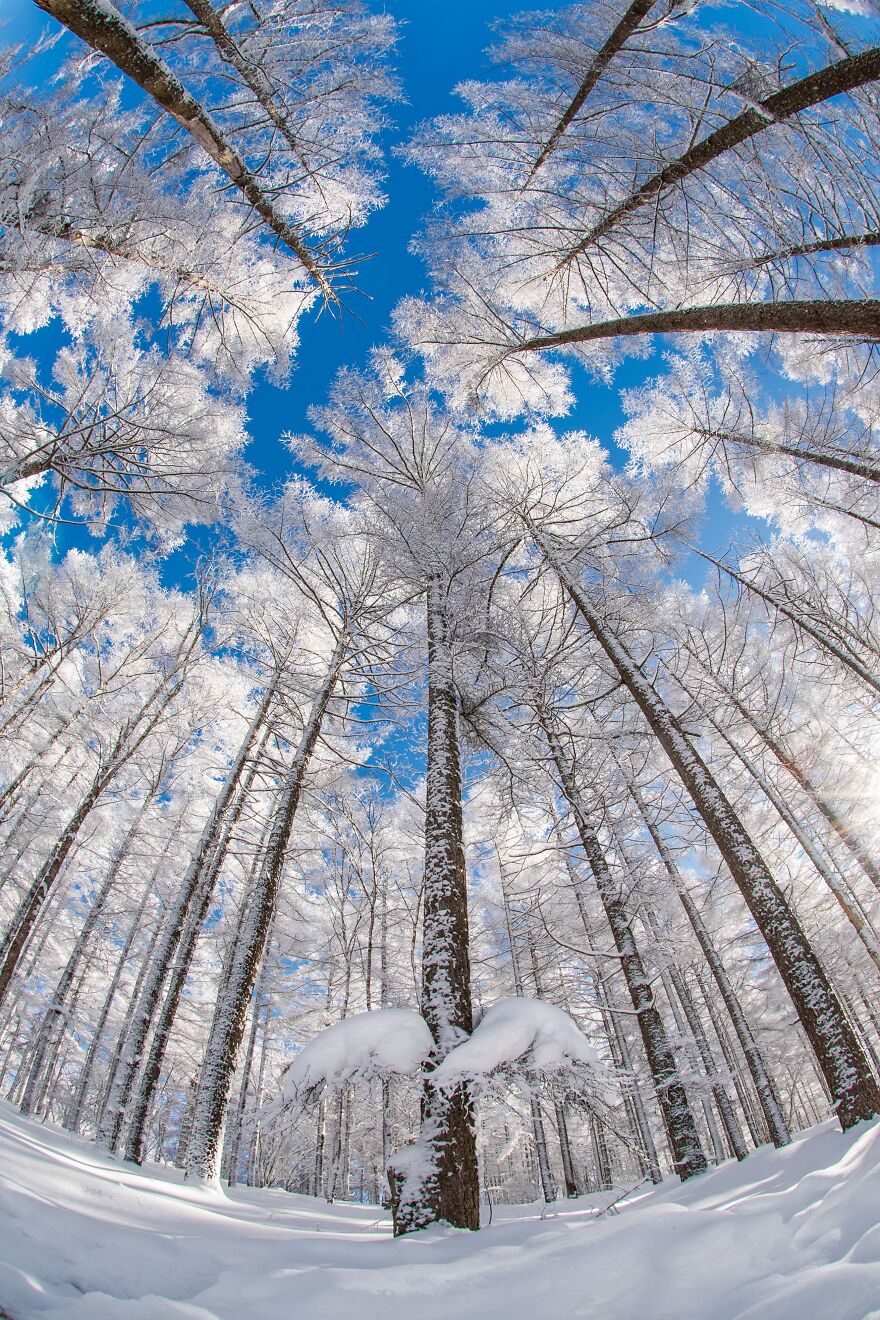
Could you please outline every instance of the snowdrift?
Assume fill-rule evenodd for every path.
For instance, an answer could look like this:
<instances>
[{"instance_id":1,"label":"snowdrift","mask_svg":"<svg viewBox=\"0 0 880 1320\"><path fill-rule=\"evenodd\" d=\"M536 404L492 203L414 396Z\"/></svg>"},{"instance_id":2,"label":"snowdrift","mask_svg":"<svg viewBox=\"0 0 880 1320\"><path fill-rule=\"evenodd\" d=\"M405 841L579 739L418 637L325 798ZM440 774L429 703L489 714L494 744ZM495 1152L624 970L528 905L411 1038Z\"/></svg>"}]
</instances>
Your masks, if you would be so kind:
<instances>
[{"instance_id":1,"label":"snowdrift","mask_svg":"<svg viewBox=\"0 0 880 1320\"><path fill-rule=\"evenodd\" d=\"M90 1145L20 1118L5 1104L0 1107L0 1307L14 1320L282 1320L300 1316L315 1320L385 1320L394 1314L418 1320L534 1320L535 1314L600 1320L880 1320L880 1124L861 1125L843 1137L830 1123L803 1135L785 1151L763 1148L742 1165L727 1164L684 1185L671 1181L603 1213L618 1192L585 1197L553 1207L542 1219L540 1206L495 1209L492 1224L476 1235L437 1226L395 1243L387 1218L374 1207L325 1203L279 1191L220 1191L185 1185L175 1170L117 1164Z\"/></svg>"}]
</instances>

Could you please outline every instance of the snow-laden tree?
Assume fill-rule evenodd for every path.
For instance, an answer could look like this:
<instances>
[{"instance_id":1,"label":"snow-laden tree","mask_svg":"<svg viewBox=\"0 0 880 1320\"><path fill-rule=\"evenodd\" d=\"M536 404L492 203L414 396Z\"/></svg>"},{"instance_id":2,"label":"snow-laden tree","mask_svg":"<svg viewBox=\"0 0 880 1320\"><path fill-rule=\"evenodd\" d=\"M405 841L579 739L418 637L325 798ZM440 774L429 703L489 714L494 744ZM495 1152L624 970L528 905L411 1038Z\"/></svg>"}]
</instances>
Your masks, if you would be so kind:
<instances>
[{"instance_id":1,"label":"snow-laden tree","mask_svg":"<svg viewBox=\"0 0 880 1320\"><path fill-rule=\"evenodd\" d=\"M358 484L355 501L378 553L407 596L424 602L423 624L416 635L427 670L425 862L421 1009L434 1040L435 1066L472 1031L467 892L462 830L460 715L463 691L479 682L492 574L502 552L491 512L475 500L478 457L475 433L457 426L432 400L425 384L409 385L394 358L378 355L371 376L341 374L328 407L314 410L313 421L331 436L326 449L303 441L298 450L334 479ZM472 1102L466 1085L435 1089L429 1075L425 1085L422 1135L417 1145L395 1164L398 1190L395 1218L396 1232L406 1232L439 1218L472 1229L480 1224Z\"/></svg>"},{"instance_id":2,"label":"snow-laden tree","mask_svg":"<svg viewBox=\"0 0 880 1320\"><path fill-rule=\"evenodd\" d=\"M0 434L0 479L11 500L28 505L39 478L51 478L54 492L37 496L40 513L57 516L64 508L101 524L123 498L145 524L172 541L186 522L214 522L223 489L237 484L237 458L245 442L239 399L259 367L285 378L297 344L297 321L316 301L337 304L352 272L343 248L348 233L382 203L375 136L383 122L378 104L396 93L385 64L394 40L394 22L358 5L290 3L225 11L204 2L130 20L112 5L66 4L43 6L91 47L68 46L64 90L34 91L27 86L29 63L6 60L0 106L4 127L0 157L0 301L4 388ZM34 364L4 332L27 336L47 326L62 341L50 368L51 349Z\"/></svg>"},{"instance_id":3,"label":"snow-laden tree","mask_svg":"<svg viewBox=\"0 0 880 1320\"><path fill-rule=\"evenodd\" d=\"M509 76L461 87L467 110L423 126L409 150L449 198L448 214L434 223L421 241L438 286L435 300L406 299L397 313L400 331L422 354L434 378L461 407L478 401L509 417L528 406L564 408L571 402L569 371L553 350L608 376L633 335L639 352L651 333L777 332L874 342L878 313L871 249L879 242L876 154L866 147L878 134L872 84L880 75L875 22L862 16L835 14L836 27L809 1L760 17L752 5L723 27L707 23L704 6L593 4L520 17L502 29L496 54Z\"/></svg>"}]
</instances>

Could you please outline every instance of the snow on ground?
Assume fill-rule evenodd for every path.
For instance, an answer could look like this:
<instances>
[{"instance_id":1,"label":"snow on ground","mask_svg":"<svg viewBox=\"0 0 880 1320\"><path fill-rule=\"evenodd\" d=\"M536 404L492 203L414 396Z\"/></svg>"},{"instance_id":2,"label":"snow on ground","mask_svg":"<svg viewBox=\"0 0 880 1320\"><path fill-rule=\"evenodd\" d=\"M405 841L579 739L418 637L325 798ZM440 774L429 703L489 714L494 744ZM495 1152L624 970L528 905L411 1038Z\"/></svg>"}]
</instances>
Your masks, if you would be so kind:
<instances>
[{"instance_id":1,"label":"snow on ground","mask_svg":"<svg viewBox=\"0 0 880 1320\"><path fill-rule=\"evenodd\" d=\"M411 1320L534 1320L535 1316L629 1320L880 1320L880 1123L860 1126L845 1136L826 1123L781 1152L764 1147L743 1165L727 1164L684 1185L674 1182L636 1194L615 1213L598 1214L612 1193L562 1203L542 1220L539 1206L496 1208L492 1224L477 1234L437 1227L395 1242L386 1217L373 1207L325 1203L279 1191L211 1190L184 1184L176 1171L147 1166L142 1170L112 1161L90 1145L21 1118L6 1104L0 1107L0 1306L12 1320L178 1320L384 1320L401 1315Z\"/></svg>"}]
</instances>

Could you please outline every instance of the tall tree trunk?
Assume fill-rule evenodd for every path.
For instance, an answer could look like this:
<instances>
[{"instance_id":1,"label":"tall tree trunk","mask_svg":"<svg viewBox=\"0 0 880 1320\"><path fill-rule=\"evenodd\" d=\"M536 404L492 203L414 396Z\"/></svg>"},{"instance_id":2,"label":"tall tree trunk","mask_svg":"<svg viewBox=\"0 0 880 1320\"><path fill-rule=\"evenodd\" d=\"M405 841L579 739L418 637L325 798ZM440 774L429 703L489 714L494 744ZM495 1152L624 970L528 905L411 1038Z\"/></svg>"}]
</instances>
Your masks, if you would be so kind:
<instances>
[{"instance_id":1,"label":"tall tree trunk","mask_svg":"<svg viewBox=\"0 0 880 1320\"><path fill-rule=\"evenodd\" d=\"M348 648L348 637L343 633L337 641L321 684L313 700L294 756L284 778L275 806L273 822L251 900L249 918L232 959L227 982L222 988L215 1005L194 1110L193 1128L186 1156L186 1177L208 1182L217 1179L230 1086L244 1032L248 1009L274 911L284 860L309 763Z\"/></svg>"},{"instance_id":2,"label":"tall tree trunk","mask_svg":"<svg viewBox=\"0 0 880 1320\"><path fill-rule=\"evenodd\" d=\"M772 1141L779 1148L789 1143L790 1137L776 1091L759 1048L710 934L663 837L645 804L640 791L633 783L629 785L630 794L645 823L668 875L674 886L729 1015L748 1066Z\"/></svg>"},{"instance_id":3,"label":"tall tree trunk","mask_svg":"<svg viewBox=\"0 0 880 1320\"><path fill-rule=\"evenodd\" d=\"M880 971L880 940L871 924L860 911L853 896L821 855L793 812L779 792L747 754L705 711L701 711L704 718L747 770L790 831L822 880L830 891L861 941L874 964Z\"/></svg>"},{"instance_id":4,"label":"tall tree trunk","mask_svg":"<svg viewBox=\"0 0 880 1320\"><path fill-rule=\"evenodd\" d=\"M457 692L454 683L446 581L440 574L430 576L427 586L428 673L428 756L426 789L422 1012L434 1041L433 1066L473 1031L466 877L463 838ZM453 1088L435 1088L429 1076L424 1086L421 1134L417 1149L423 1163L417 1170L410 1164L400 1175L395 1169L395 1181L399 1183L394 1220L395 1234L401 1234L440 1220L471 1230L479 1229L479 1187L473 1102L465 1083Z\"/></svg>"},{"instance_id":5,"label":"tall tree trunk","mask_svg":"<svg viewBox=\"0 0 880 1320\"><path fill-rule=\"evenodd\" d=\"M195 851L183 878L174 903L168 913L148 971L144 979L122 1052L112 1077L99 1132L99 1139L113 1150L118 1143L126 1109L166 977L175 964L175 956L194 908L202 906L203 888L209 888L216 873L228 815L244 769L273 700L279 679L276 671L254 716L202 831Z\"/></svg>"},{"instance_id":6,"label":"tall tree trunk","mask_svg":"<svg viewBox=\"0 0 880 1320\"><path fill-rule=\"evenodd\" d=\"M578 613L615 668L682 781L726 863L768 947L796 1009L833 1098L834 1107L843 1130L880 1113L880 1090L869 1064L820 963L767 866L735 812L677 720L631 656L602 621L573 575L552 551L541 534L528 519L533 537L575 604Z\"/></svg>"},{"instance_id":7,"label":"tall tree trunk","mask_svg":"<svg viewBox=\"0 0 880 1320\"><path fill-rule=\"evenodd\" d=\"M538 706L537 714L545 734L562 790L570 809L610 927L634 1009L667 1132L676 1172L684 1180L704 1171L706 1163L693 1114L677 1071L676 1062L651 987L651 979L645 968L632 931L632 924L620 891L610 871L600 839L592 827L583 807L572 769L550 716Z\"/></svg>"},{"instance_id":8,"label":"tall tree trunk","mask_svg":"<svg viewBox=\"0 0 880 1320\"><path fill-rule=\"evenodd\" d=\"M0 955L0 1005L4 998L27 940L82 827L101 796L155 727L178 682L178 678L173 674L159 683L141 707L136 717L126 722L118 734L107 758L100 766L57 842L21 900L6 934Z\"/></svg>"},{"instance_id":9,"label":"tall tree trunk","mask_svg":"<svg viewBox=\"0 0 880 1320\"><path fill-rule=\"evenodd\" d=\"M529 1086L527 1090L530 1108L536 1155L543 1197L546 1203L555 1202L557 1194L549 1159L544 1118L539 1101ZM501 889L516 997L524 997L522 973L514 931L507 883L501 858L496 848L498 860ZM536 976L536 995L541 999L541 988ZM534 969L534 952L530 944L529 949Z\"/></svg>"},{"instance_id":10,"label":"tall tree trunk","mask_svg":"<svg viewBox=\"0 0 880 1320\"><path fill-rule=\"evenodd\" d=\"M151 893L152 877L145 891L118 958L116 967L107 990L80 1072L75 1093L64 1118L64 1126L74 1133L78 1133L86 1096L103 1039L112 1006L134 942L141 929L141 922Z\"/></svg>"},{"instance_id":11,"label":"tall tree trunk","mask_svg":"<svg viewBox=\"0 0 880 1320\"><path fill-rule=\"evenodd\" d=\"M248 800L259 762L260 746L254 751L253 739L249 745L254 754L245 776L237 787L237 795L222 825L221 834L211 855L198 878L191 910L187 912L170 973L162 1006L155 1023L148 1053L130 1108L130 1116L124 1151L126 1159L137 1164L142 1161L147 1122L160 1077L163 1061L200 934L208 913L218 876L223 866L237 823ZM263 699L261 711L265 720L273 694L270 690Z\"/></svg>"},{"instance_id":12,"label":"tall tree trunk","mask_svg":"<svg viewBox=\"0 0 880 1320\"><path fill-rule=\"evenodd\" d=\"M67 1017L67 999L90 939L102 915L144 816L153 799L154 790L147 794L133 822L123 838L110 863L106 877L93 902L38 1028L33 1048L27 1084L22 1099L21 1110L25 1115L33 1112L35 1099L39 1091L47 1057L51 1049L53 1036L61 1034Z\"/></svg>"},{"instance_id":13,"label":"tall tree trunk","mask_svg":"<svg viewBox=\"0 0 880 1320\"><path fill-rule=\"evenodd\" d=\"M600 965L597 960L592 963L591 968L598 1003L609 1048L616 1068L620 1076L622 1097L641 1162L643 1173L658 1185L662 1180L658 1156L629 1044ZM563 857L575 898L588 946L594 947L595 937L577 872L567 848L562 844ZM560 819L551 801L549 805L557 834L561 842Z\"/></svg>"}]
</instances>

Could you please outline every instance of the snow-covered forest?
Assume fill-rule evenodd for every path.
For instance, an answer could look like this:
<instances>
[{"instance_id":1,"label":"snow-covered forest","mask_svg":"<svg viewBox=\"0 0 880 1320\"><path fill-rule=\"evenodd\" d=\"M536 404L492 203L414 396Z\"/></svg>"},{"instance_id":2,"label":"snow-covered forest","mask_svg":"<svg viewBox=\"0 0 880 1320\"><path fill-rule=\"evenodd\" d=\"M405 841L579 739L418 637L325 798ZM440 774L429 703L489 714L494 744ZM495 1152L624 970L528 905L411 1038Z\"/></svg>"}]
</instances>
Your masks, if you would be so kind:
<instances>
[{"instance_id":1,"label":"snow-covered forest","mask_svg":"<svg viewBox=\"0 0 880 1320\"><path fill-rule=\"evenodd\" d=\"M0 50L0 1095L26 1118L69 1133L93 1168L167 1165L162 1186L273 1188L267 1208L358 1202L404 1237L435 1224L477 1230L497 1208L593 1196L604 1208L730 1160L771 1168L806 1128L826 1126L797 1147L834 1165L880 1114L880 355L880 8L875 0L595 0L522 12L501 1L486 14L481 78L444 66L445 101L428 120L407 120L406 13L368 0L37 0L27 35ZM420 179L408 253L369 238L399 179ZM357 299L370 267L392 275L415 255L421 276L400 286L387 317ZM300 363L330 323L338 355L329 389ZM267 391L286 420L283 449L264 427ZM844 1291L840 1320L861 1320L866 1290ZM644 1316L603 1302L591 1317ZM453 21L426 5L423 25Z\"/></svg>"}]
</instances>

